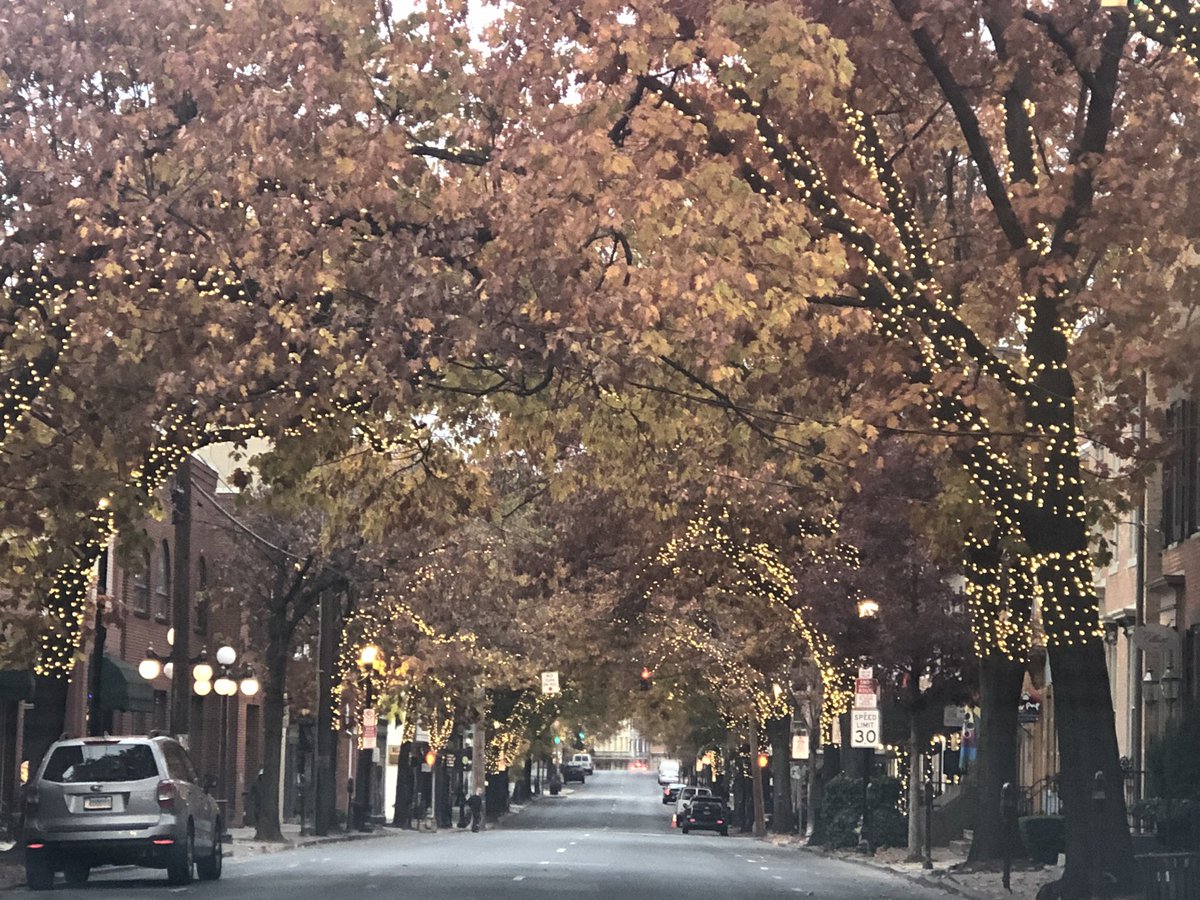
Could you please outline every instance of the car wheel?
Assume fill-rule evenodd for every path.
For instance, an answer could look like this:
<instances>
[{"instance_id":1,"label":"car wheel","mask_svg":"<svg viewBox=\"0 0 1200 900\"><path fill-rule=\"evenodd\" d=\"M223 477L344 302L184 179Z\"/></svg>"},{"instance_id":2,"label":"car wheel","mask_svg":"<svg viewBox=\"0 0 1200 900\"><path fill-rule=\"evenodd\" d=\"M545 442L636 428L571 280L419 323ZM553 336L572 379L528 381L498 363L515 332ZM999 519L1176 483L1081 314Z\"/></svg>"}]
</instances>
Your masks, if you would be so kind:
<instances>
[{"instance_id":1,"label":"car wheel","mask_svg":"<svg viewBox=\"0 0 1200 900\"><path fill-rule=\"evenodd\" d=\"M64 865L64 874L67 884L73 886L80 886L87 883L90 873L90 865L79 862L69 862Z\"/></svg>"},{"instance_id":2,"label":"car wheel","mask_svg":"<svg viewBox=\"0 0 1200 900\"><path fill-rule=\"evenodd\" d=\"M221 877L223 865L223 852L222 835L224 828L222 823L216 822L212 851L208 857L196 860L196 869L199 879L203 881L215 881Z\"/></svg>"},{"instance_id":3,"label":"car wheel","mask_svg":"<svg viewBox=\"0 0 1200 900\"><path fill-rule=\"evenodd\" d=\"M168 883L173 886L187 885L192 882L194 871L194 834L191 826L189 825L187 836L181 844L176 844L172 849L167 868Z\"/></svg>"},{"instance_id":4,"label":"car wheel","mask_svg":"<svg viewBox=\"0 0 1200 900\"><path fill-rule=\"evenodd\" d=\"M55 871L47 854L42 853L27 855L25 863L26 882L31 891L40 891L49 890L53 887Z\"/></svg>"}]
</instances>

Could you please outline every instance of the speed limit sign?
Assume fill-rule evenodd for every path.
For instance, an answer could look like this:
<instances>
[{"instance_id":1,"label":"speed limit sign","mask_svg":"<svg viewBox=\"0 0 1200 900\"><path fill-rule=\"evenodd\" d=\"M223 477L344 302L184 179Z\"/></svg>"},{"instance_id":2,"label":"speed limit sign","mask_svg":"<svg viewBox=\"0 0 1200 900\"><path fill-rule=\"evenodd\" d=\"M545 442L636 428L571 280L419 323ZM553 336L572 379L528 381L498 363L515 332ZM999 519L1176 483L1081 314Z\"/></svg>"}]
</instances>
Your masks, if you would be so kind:
<instances>
[{"instance_id":1,"label":"speed limit sign","mask_svg":"<svg viewBox=\"0 0 1200 900\"><path fill-rule=\"evenodd\" d=\"M852 709L851 714L851 736L850 747L855 748L874 748L879 744L880 721L880 712L876 709Z\"/></svg>"}]
</instances>

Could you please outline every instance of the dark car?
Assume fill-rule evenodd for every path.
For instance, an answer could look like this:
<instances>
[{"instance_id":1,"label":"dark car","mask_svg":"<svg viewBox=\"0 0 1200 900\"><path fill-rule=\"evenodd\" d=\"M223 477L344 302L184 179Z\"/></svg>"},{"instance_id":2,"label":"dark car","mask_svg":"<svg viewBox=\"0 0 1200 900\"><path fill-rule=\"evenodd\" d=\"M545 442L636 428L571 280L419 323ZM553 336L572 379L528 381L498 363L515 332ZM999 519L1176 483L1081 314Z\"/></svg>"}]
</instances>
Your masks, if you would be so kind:
<instances>
[{"instance_id":1,"label":"dark car","mask_svg":"<svg viewBox=\"0 0 1200 900\"><path fill-rule=\"evenodd\" d=\"M664 787L662 801L663 805L668 805L676 803L679 793L685 786L683 783L675 782Z\"/></svg>"},{"instance_id":2,"label":"dark car","mask_svg":"<svg viewBox=\"0 0 1200 900\"><path fill-rule=\"evenodd\" d=\"M576 781L582 784L586 782L586 772L582 766L574 763L565 763L560 767L563 782L566 783Z\"/></svg>"},{"instance_id":3,"label":"dark car","mask_svg":"<svg viewBox=\"0 0 1200 900\"><path fill-rule=\"evenodd\" d=\"M727 811L723 802L717 798L698 796L693 798L686 808L683 818L680 822L681 831L685 834L692 830L710 830L717 831L724 836L728 836L728 822Z\"/></svg>"}]
</instances>

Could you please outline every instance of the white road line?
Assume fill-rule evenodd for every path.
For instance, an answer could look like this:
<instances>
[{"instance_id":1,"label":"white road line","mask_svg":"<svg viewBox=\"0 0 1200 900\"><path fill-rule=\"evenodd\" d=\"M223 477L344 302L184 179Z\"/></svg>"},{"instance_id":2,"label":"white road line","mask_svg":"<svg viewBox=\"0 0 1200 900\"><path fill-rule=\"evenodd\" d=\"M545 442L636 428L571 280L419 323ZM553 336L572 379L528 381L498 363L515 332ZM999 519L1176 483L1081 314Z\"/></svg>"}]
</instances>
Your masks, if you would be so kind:
<instances>
[{"instance_id":1,"label":"white road line","mask_svg":"<svg viewBox=\"0 0 1200 900\"><path fill-rule=\"evenodd\" d=\"M549 865L551 861L547 860L545 861L541 861L537 864L542 865Z\"/></svg>"},{"instance_id":2,"label":"white road line","mask_svg":"<svg viewBox=\"0 0 1200 900\"><path fill-rule=\"evenodd\" d=\"M524 880L525 876L523 875L518 875L513 878L514 881L519 882Z\"/></svg>"},{"instance_id":3,"label":"white road line","mask_svg":"<svg viewBox=\"0 0 1200 900\"><path fill-rule=\"evenodd\" d=\"M566 852L566 848L559 848L555 851L558 853L564 853Z\"/></svg>"}]
</instances>

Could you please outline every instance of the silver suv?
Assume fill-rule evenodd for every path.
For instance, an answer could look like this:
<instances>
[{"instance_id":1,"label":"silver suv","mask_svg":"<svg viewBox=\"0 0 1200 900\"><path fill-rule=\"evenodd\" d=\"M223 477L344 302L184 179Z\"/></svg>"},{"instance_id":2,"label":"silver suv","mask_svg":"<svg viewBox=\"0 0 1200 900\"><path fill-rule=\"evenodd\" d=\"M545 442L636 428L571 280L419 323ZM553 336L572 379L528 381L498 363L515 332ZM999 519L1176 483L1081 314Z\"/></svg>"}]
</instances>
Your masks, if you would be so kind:
<instances>
[{"instance_id":1,"label":"silver suv","mask_svg":"<svg viewBox=\"0 0 1200 900\"><path fill-rule=\"evenodd\" d=\"M26 792L24 835L27 886L36 891L52 888L56 871L63 871L68 884L84 884L93 865L126 864L166 869L171 885L190 884L194 870L202 880L216 880L222 873L224 827L216 801L202 787L185 749L173 739L153 736L69 739L54 743Z\"/></svg>"}]
</instances>

